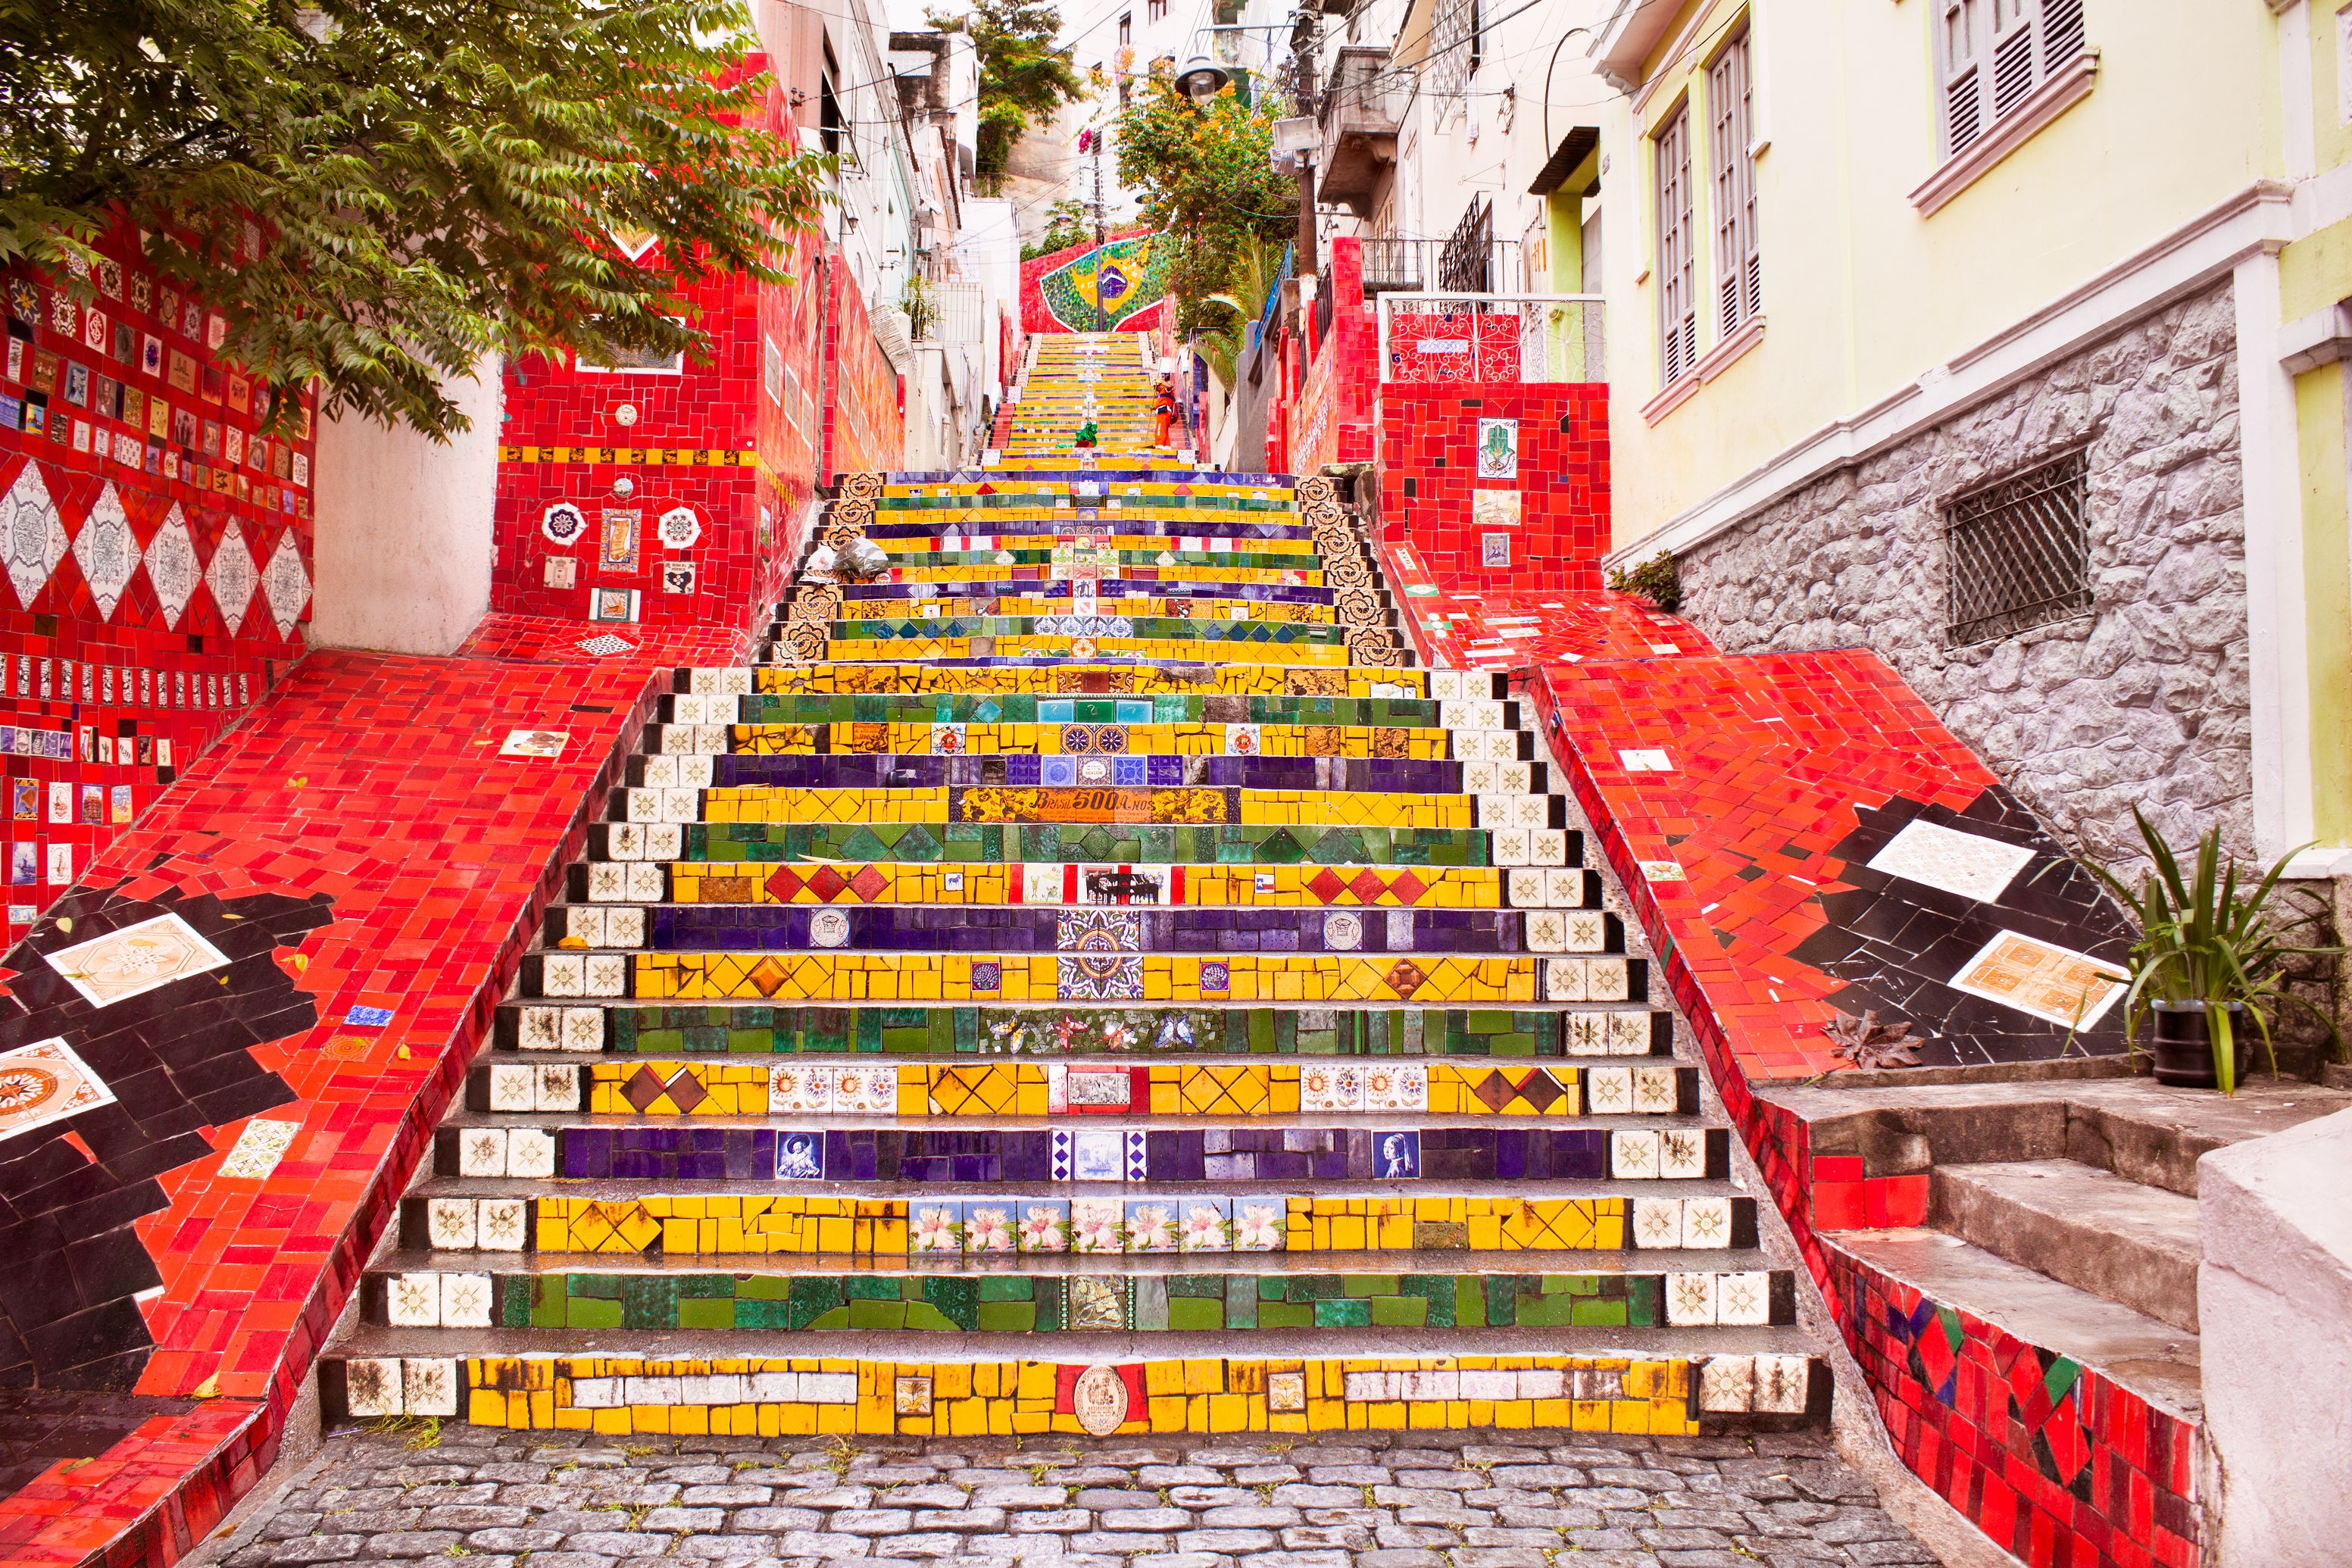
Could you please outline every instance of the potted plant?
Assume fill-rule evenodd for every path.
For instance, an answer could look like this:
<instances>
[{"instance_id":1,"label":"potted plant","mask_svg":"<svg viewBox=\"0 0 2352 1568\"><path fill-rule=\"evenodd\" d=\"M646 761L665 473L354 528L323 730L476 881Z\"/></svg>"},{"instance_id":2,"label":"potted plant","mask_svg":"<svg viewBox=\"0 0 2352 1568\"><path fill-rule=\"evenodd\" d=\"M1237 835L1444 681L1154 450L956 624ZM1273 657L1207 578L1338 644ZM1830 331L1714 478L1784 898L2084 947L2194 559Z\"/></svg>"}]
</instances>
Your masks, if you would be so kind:
<instances>
[{"instance_id":1,"label":"potted plant","mask_svg":"<svg viewBox=\"0 0 2352 1568\"><path fill-rule=\"evenodd\" d=\"M2319 1020L2335 1038L2336 1026L2326 1012L2288 988L2287 963L2294 958L2335 955L2343 949L2292 942L2288 938L2326 920L2320 907L2285 915L2277 885L2292 855L2281 858L2256 884L2243 884L2236 858L2222 858L2218 826L2199 839L2193 871L2185 879L2178 857L2136 805L2133 814L2152 863L2137 894L2116 875L2095 864L2091 868L2137 917L2142 933L2132 948L2126 997L2126 1039L2136 1044L2140 1023L2151 1019L2154 1074L2160 1083L2234 1090L2249 1054L2243 1026L2252 1022L2277 1074L2271 1024L2280 1005L2297 1006Z\"/></svg>"}]
</instances>

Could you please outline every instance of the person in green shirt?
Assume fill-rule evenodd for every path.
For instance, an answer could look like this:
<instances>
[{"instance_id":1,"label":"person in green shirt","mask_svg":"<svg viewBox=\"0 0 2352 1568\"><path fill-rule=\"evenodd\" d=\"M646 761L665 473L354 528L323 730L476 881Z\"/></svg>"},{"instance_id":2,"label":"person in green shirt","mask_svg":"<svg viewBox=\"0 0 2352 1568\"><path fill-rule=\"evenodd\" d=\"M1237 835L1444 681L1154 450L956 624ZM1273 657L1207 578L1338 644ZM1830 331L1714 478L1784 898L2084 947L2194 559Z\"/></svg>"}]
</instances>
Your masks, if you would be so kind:
<instances>
[{"instance_id":1,"label":"person in green shirt","mask_svg":"<svg viewBox=\"0 0 2352 1568\"><path fill-rule=\"evenodd\" d=\"M1076 437L1076 446L1081 448L1092 448L1097 445L1097 432L1096 421L1090 419L1079 427Z\"/></svg>"}]
</instances>

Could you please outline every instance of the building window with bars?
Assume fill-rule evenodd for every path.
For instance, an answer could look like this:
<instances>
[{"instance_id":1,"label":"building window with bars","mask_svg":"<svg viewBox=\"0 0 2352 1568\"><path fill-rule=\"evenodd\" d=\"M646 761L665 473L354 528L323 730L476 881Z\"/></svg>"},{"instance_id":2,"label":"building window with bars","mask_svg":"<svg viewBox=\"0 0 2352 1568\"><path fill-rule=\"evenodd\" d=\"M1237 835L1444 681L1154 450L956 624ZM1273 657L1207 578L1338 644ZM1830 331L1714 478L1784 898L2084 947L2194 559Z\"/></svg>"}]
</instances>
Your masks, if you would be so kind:
<instances>
[{"instance_id":1,"label":"building window with bars","mask_svg":"<svg viewBox=\"0 0 2352 1568\"><path fill-rule=\"evenodd\" d=\"M1945 509L1947 644L1953 647L1984 642L2088 613L2091 607L2087 514L2087 451L2079 448L1952 498Z\"/></svg>"},{"instance_id":2,"label":"building window with bars","mask_svg":"<svg viewBox=\"0 0 2352 1568\"><path fill-rule=\"evenodd\" d=\"M1679 107L1654 136L1656 235L1656 274L1659 283L1662 384L1671 384L1691 372L1697 358L1693 234L1694 219L1689 143L1688 104Z\"/></svg>"},{"instance_id":3,"label":"building window with bars","mask_svg":"<svg viewBox=\"0 0 2352 1568\"><path fill-rule=\"evenodd\" d=\"M1169 0L1147 0L1147 22L1155 23L1165 18L1169 10Z\"/></svg>"},{"instance_id":4,"label":"building window with bars","mask_svg":"<svg viewBox=\"0 0 2352 1568\"><path fill-rule=\"evenodd\" d=\"M1436 0L1430 33L1430 48L1426 66L1431 91L1443 101L1464 100L1480 60L1481 31L1478 0Z\"/></svg>"},{"instance_id":5,"label":"building window with bars","mask_svg":"<svg viewBox=\"0 0 2352 1568\"><path fill-rule=\"evenodd\" d=\"M1749 37L1744 28L1722 51L1708 70L1715 205L1716 281L1718 293L1717 338L1727 338L1760 310L1760 266L1754 163L1749 151L1753 143Z\"/></svg>"},{"instance_id":6,"label":"building window with bars","mask_svg":"<svg viewBox=\"0 0 2352 1568\"><path fill-rule=\"evenodd\" d=\"M1941 87L1943 153L1947 158L1963 152L2030 100L2035 89L2059 73L2084 52L2085 38L2082 0L1940 0L1935 49Z\"/></svg>"}]
</instances>

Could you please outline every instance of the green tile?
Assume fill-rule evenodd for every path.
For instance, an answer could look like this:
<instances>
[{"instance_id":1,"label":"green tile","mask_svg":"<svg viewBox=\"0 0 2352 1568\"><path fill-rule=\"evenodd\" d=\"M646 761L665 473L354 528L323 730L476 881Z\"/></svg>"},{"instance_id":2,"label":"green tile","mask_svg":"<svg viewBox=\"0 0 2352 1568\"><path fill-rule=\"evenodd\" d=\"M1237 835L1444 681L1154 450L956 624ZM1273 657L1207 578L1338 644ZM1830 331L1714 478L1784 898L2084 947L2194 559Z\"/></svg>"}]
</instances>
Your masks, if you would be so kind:
<instances>
[{"instance_id":1,"label":"green tile","mask_svg":"<svg viewBox=\"0 0 2352 1568\"><path fill-rule=\"evenodd\" d=\"M1318 1328L1368 1327L1371 1323L1370 1303L1361 1299L1327 1299L1316 1302L1313 1308L1314 1326Z\"/></svg>"},{"instance_id":2,"label":"green tile","mask_svg":"<svg viewBox=\"0 0 2352 1568\"><path fill-rule=\"evenodd\" d=\"M1425 1326L1430 1314L1431 1301L1420 1296L1391 1296L1374 1298L1369 1302L1371 1324L1381 1326Z\"/></svg>"},{"instance_id":3,"label":"green tile","mask_svg":"<svg viewBox=\"0 0 2352 1568\"><path fill-rule=\"evenodd\" d=\"M908 1326L909 1304L902 1300L886 1301L868 1299L857 1299L850 1300L847 1310L847 1326L856 1329L878 1330L895 1330Z\"/></svg>"},{"instance_id":4,"label":"green tile","mask_svg":"<svg viewBox=\"0 0 2352 1568\"><path fill-rule=\"evenodd\" d=\"M623 1302L615 1300L573 1297L569 1300L565 1308L563 1326L573 1328L618 1329L623 1326Z\"/></svg>"},{"instance_id":5,"label":"green tile","mask_svg":"<svg viewBox=\"0 0 2352 1568\"><path fill-rule=\"evenodd\" d=\"M977 1310L977 1327L981 1332L1029 1332L1037 1330L1038 1309L1034 1301L999 1300L982 1301Z\"/></svg>"},{"instance_id":6,"label":"green tile","mask_svg":"<svg viewBox=\"0 0 2352 1568\"><path fill-rule=\"evenodd\" d=\"M1167 1326L1171 1331L1220 1331L1225 1328L1223 1301L1221 1295L1216 1299L1171 1296L1167 1304Z\"/></svg>"},{"instance_id":7,"label":"green tile","mask_svg":"<svg viewBox=\"0 0 2352 1568\"><path fill-rule=\"evenodd\" d=\"M732 1329L737 1327L738 1303L731 1299L698 1298L681 1298L677 1304L677 1326L680 1329Z\"/></svg>"}]
</instances>

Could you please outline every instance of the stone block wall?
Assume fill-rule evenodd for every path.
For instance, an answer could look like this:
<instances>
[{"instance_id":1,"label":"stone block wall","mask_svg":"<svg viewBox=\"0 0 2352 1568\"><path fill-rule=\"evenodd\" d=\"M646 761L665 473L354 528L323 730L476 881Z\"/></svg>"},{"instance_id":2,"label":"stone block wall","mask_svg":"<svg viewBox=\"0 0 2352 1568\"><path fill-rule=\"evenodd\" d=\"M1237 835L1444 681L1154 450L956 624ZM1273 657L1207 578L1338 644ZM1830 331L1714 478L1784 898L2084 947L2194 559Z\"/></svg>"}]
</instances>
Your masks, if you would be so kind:
<instances>
[{"instance_id":1,"label":"stone block wall","mask_svg":"<svg viewBox=\"0 0 2352 1568\"><path fill-rule=\"evenodd\" d=\"M1776 501L1682 559L1683 612L1728 652L1864 646L1883 657L2034 811L2085 853L2116 861L2132 859L2134 802L2177 844L2220 822L2231 849L2252 854L2247 623L2233 300L2227 284L2158 312L1948 421ZM1945 646L1944 500L2087 441L2091 613L2004 638L1956 648Z\"/></svg>"}]
</instances>

